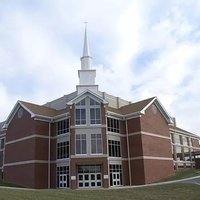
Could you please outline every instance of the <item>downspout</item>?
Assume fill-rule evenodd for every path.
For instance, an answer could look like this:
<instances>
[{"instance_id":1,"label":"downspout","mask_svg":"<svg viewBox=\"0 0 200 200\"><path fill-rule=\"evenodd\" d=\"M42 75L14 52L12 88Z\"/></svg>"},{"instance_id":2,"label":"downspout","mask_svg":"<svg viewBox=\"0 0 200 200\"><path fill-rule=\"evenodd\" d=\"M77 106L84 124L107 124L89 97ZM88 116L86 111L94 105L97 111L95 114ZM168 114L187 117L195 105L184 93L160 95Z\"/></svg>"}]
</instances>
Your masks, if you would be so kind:
<instances>
[{"instance_id":1,"label":"downspout","mask_svg":"<svg viewBox=\"0 0 200 200\"><path fill-rule=\"evenodd\" d=\"M70 115L68 119L69 119L69 177L72 177L71 176L71 122ZM68 187L71 188L71 181L70 180L72 179L69 178L69 183Z\"/></svg>"},{"instance_id":2,"label":"downspout","mask_svg":"<svg viewBox=\"0 0 200 200\"><path fill-rule=\"evenodd\" d=\"M132 179L131 176L132 178L131 170L130 155L129 139L128 132L128 128L127 119L125 119L126 128L126 132L127 146L128 160L129 174L129 182L131 186L132 184Z\"/></svg>"},{"instance_id":3,"label":"downspout","mask_svg":"<svg viewBox=\"0 0 200 200\"><path fill-rule=\"evenodd\" d=\"M49 129L48 144L48 189L50 189L50 173L51 169L50 162L51 158L50 157L51 143L50 145L51 141L51 138L50 140L51 134L51 122L49 122Z\"/></svg>"}]
</instances>

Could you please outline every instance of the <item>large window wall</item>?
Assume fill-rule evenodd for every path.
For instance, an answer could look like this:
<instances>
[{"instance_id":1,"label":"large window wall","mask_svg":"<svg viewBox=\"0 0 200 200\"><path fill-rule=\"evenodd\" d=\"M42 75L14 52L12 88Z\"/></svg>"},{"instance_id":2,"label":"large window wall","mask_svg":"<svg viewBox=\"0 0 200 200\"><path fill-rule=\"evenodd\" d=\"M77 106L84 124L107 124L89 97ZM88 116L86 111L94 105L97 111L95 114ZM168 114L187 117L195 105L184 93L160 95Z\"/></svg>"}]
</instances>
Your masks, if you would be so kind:
<instances>
[{"instance_id":1,"label":"large window wall","mask_svg":"<svg viewBox=\"0 0 200 200\"><path fill-rule=\"evenodd\" d=\"M86 98L82 100L75 105L75 121L76 125L90 125L101 124L101 103L89 97L86 97Z\"/></svg>"},{"instance_id":2,"label":"large window wall","mask_svg":"<svg viewBox=\"0 0 200 200\"><path fill-rule=\"evenodd\" d=\"M91 133L89 132L85 134L84 133L78 134L76 134L76 154L79 155L98 154L102 154L103 152L102 135L101 133Z\"/></svg>"}]
</instances>

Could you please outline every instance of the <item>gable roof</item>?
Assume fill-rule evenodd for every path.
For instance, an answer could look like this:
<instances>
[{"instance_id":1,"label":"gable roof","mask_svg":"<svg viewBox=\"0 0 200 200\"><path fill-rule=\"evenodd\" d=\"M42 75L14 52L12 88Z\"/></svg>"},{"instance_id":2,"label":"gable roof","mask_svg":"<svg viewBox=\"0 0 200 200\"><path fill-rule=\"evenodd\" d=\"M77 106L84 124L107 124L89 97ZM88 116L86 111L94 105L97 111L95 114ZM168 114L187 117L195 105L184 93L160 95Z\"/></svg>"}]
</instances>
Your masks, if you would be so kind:
<instances>
[{"instance_id":1,"label":"gable roof","mask_svg":"<svg viewBox=\"0 0 200 200\"><path fill-rule=\"evenodd\" d=\"M118 109L113 109L115 108L108 107L108 111L125 116L136 115L141 116L139 115L144 115L147 108L154 103L164 117L165 119L169 124L172 123L171 117L169 115L160 102L157 97L153 97L144 100L129 104L130 105L122 106L122 107Z\"/></svg>"},{"instance_id":2,"label":"gable roof","mask_svg":"<svg viewBox=\"0 0 200 200\"><path fill-rule=\"evenodd\" d=\"M4 125L7 127L16 113L20 107L24 108L31 116L33 118L35 117L40 118L47 119L51 121L55 118L57 118L67 114L69 111L68 109L56 110L57 109L48 108L48 107L35 104L27 102L21 101L17 101L17 102L9 115L6 120Z\"/></svg>"},{"instance_id":3,"label":"gable roof","mask_svg":"<svg viewBox=\"0 0 200 200\"><path fill-rule=\"evenodd\" d=\"M66 113L66 109L58 110L46 107L47 106L43 106L31 103L22 101L18 101L27 108L30 114L30 110L32 114L35 115L41 115L51 117L53 117L60 114Z\"/></svg>"},{"instance_id":4,"label":"gable roof","mask_svg":"<svg viewBox=\"0 0 200 200\"><path fill-rule=\"evenodd\" d=\"M154 97L140 101L124 106L120 108L120 110L122 113L123 114L127 114L132 113L144 111L142 110L144 109L156 98Z\"/></svg>"},{"instance_id":5,"label":"gable roof","mask_svg":"<svg viewBox=\"0 0 200 200\"><path fill-rule=\"evenodd\" d=\"M69 105L73 105L73 104L78 102L87 96L92 96L96 99L103 103L104 104L108 104L108 102L100 96L99 95L95 93L90 90L85 90L85 91L78 95L66 104Z\"/></svg>"}]
</instances>

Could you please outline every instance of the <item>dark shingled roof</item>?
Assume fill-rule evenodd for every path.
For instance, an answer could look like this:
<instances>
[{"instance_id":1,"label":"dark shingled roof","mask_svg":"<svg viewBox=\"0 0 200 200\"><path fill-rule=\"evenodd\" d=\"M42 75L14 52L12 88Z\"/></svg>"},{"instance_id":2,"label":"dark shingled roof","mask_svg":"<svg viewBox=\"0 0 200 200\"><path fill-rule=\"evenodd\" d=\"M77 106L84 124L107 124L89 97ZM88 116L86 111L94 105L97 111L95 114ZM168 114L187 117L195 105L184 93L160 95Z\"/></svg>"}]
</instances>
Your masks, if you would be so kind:
<instances>
[{"instance_id":1,"label":"dark shingled roof","mask_svg":"<svg viewBox=\"0 0 200 200\"><path fill-rule=\"evenodd\" d=\"M124 115L127 114L132 113L136 113L141 111L156 97L152 97L152 98L147 99L133 103L132 103L128 105L123 106L118 109L113 108L109 107L108 106L108 111L114 112L120 114Z\"/></svg>"},{"instance_id":2,"label":"dark shingled roof","mask_svg":"<svg viewBox=\"0 0 200 200\"><path fill-rule=\"evenodd\" d=\"M31 103L22 101L19 102L22 104L29 110L33 113L37 115L41 115L45 116L52 117L65 113L69 111L68 109L57 110L43 106Z\"/></svg>"}]
</instances>

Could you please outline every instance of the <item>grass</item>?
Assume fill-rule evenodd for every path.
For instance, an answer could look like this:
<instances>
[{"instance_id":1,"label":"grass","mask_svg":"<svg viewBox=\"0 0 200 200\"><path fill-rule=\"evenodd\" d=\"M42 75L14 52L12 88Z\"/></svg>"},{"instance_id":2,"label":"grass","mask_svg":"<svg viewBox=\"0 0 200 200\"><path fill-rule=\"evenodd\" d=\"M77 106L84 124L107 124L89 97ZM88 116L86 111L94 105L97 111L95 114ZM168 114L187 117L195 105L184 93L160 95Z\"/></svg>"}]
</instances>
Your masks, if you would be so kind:
<instances>
[{"instance_id":1,"label":"grass","mask_svg":"<svg viewBox=\"0 0 200 200\"><path fill-rule=\"evenodd\" d=\"M153 186L141 188L124 189L114 190L110 189L110 190L56 190L32 190L0 189L0 200L57 200L103 200L101 199L108 200L161 200L159 199L166 200L189 200L187 199L194 200L199 200L200 194L199 185L187 184L180 183L178 184L173 184L157 186Z\"/></svg>"},{"instance_id":2,"label":"grass","mask_svg":"<svg viewBox=\"0 0 200 200\"><path fill-rule=\"evenodd\" d=\"M175 183L173 184L155 186L151 186L139 188L123 189L117 189L115 190L111 189L89 190L30 190L6 189L0 188L0 200L60 200L103 200L101 199L108 200L142 200L180 200L178 199L185 200L200 200L200 189L198 185L182 183ZM183 171L176 173L176 175L164 180L166 181L187 178L195 176L200 175L200 170L186 170L188 171ZM0 186L7 186L14 187L17 185L6 183L0 182Z\"/></svg>"},{"instance_id":3,"label":"grass","mask_svg":"<svg viewBox=\"0 0 200 200\"><path fill-rule=\"evenodd\" d=\"M175 176L173 176L163 180L161 181L170 181L182 179L193 177L198 176L200 176L200 170L193 169L191 170L187 170L176 172Z\"/></svg>"},{"instance_id":4,"label":"grass","mask_svg":"<svg viewBox=\"0 0 200 200\"><path fill-rule=\"evenodd\" d=\"M0 181L0 186L11 187L21 187L21 186L14 184Z\"/></svg>"}]
</instances>

